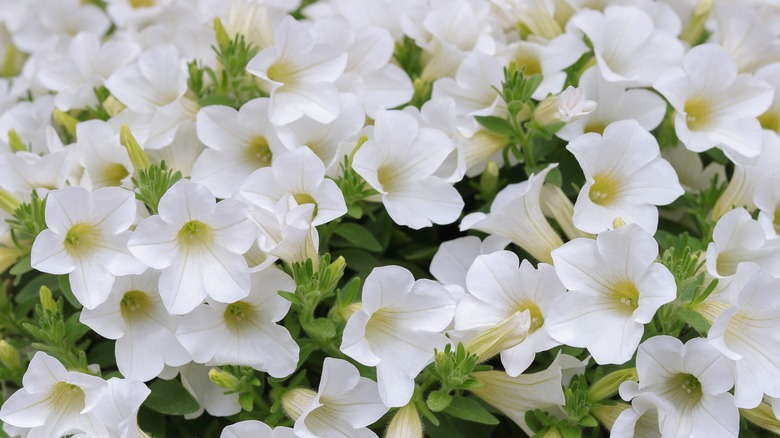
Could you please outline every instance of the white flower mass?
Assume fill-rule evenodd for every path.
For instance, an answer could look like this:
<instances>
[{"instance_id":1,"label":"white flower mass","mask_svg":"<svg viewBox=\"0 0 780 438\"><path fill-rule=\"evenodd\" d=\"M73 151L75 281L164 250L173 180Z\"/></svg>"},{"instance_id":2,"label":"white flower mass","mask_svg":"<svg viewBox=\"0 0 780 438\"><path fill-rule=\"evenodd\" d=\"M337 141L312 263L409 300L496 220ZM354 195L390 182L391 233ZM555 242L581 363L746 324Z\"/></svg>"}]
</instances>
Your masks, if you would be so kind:
<instances>
[{"instance_id":1,"label":"white flower mass","mask_svg":"<svg viewBox=\"0 0 780 438\"><path fill-rule=\"evenodd\" d=\"M0 0L0 436L30 438L248 438L695 437L780 436L780 0Z\"/></svg>"}]
</instances>

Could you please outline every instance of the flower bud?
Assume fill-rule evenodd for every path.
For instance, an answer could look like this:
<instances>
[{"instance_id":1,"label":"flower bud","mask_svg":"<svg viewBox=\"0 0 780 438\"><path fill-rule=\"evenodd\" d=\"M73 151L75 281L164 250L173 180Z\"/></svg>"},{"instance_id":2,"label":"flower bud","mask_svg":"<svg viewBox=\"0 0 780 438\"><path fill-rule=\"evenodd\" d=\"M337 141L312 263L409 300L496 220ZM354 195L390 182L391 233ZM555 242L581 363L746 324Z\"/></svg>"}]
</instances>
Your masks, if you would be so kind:
<instances>
[{"instance_id":1,"label":"flower bud","mask_svg":"<svg viewBox=\"0 0 780 438\"><path fill-rule=\"evenodd\" d=\"M585 99L585 92L581 87L575 88L571 86L558 95L548 97L541 102L534 113L534 120L541 126L549 126L559 122L567 123L571 122L584 115L591 113L597 106L596 102Z\"/></svg>"},{"instance_id":2,"label":"flower bud","mask_svg":"<svg viewBox=\"0 0 780 438\"><path fill-rule=\"evenodd\" d=\"M0 340L0 362L8 369L12 371L18 370L19 371L23 370L23 368L19 352L14 346L10 344L5 340Z\"/></svg>"},{"instance_id":3,"label":"flower bud","mask_svg":"<svg viewBox=\"0 0 780 438\"><path fill-rule=\"evenodd\" d=\"M623 382L628 380L637 381L638 379L636 368L628 368L615 371L603 377L592 385L588 390L588 397L591 402L597 402L608 398L617 392L619 387Z\"/></svg>"},{"instance_id":4,"label":"flower bud","mask_svg":"<svg viewBox=\"0 0 780 438\"><path fill-rule=\"evenodd\" d=\"M12 151L14 152L27 151L28 149L27 147L18 135L14 129L10 129L7 134L8 136L8 141Z\"/></svg>"},{"instance_id":5,"label":"flower bud","mask_svg":"<svg viewBox=\"0 0 780 438\"><path fill-rule=\"evenodd\" d=\"M692 46L700 42L705 31L705 25L714 6L714 0L700 0L692 12L690 20L681 33L679 38Z\"/></svg>"},{"instance_id":6,"label":"flower bud","mask_svg":"<svg viewBox=\"0 0 780 438\"><path fill-rule=\"evenodd\" d=\"M219 17L214 18L213 26L216 36L217 45L218 45L220 49L225 50L229 46L230 42L230 38L221 21Z\"/></svg>"},{"instance_id":7,"label":"flower bud","mask_svg":"<svg viewBox=\"0 0 780 438\"><path fill-rule=\"evenodd\" d=\"M502 352L517 345L526 338L531 322L529 310L525 310L514 314L495 326L481 333L467 342L466 341L465 347L467 351L478 356L478 363L481 363Z\"/></svg>"},{"instance_id":8,"label":"flower bud","mask_svg":"<svg viewBox=\"0 0 780 438\"><path fill-rule=\"evenodd\" d=\"M385 438L423 438L422 424L418 413L413 401L408 404L400 408L391 421L385 434Z\"/></svg>"},{"instance_id":9,"label":"flower bud","mask_svg":"<svg viewBox=\"0 0 780 438\"><path fill-rule=\"evenodd\" d=\"M109 115L113 117L125 109L126 107L125 105L112 96L109 96L102 104L103 107Z\"/></svg>"},{"instance_id":10,"label":"flower bud","mask_svg":"<svg viewBox=\"0 0 780 438\"><path fill-rule=\"evenodd\" d=\"M76 138L76 126L79 122L76 118L67 113L55 108L53 112L53 117L56 122L66 131L71 138Z\"/></svg>"},{"instance_id":11,"label":"flower bud","mask_svg":"<svg viewBox=\"0 0 780 438\"><path fill-rule=\"evenodd\" d=\"M344 321L348 321L355 312L362 310L362 303L352 303L345 307L341 310L340 315Z\"/></svg>"},{"instance_id":12,"label":"flower bud","mask_svg":"<svg viewBox=\"0 0 780 438\"><path fill-rule=\"evenodd\" d=\"M573 223L574 206L571 201L565 194L560 187L546 182L542 188L540 199L542 211L545 216L554 219L569 239L571 240L582 237L593 238L593 235L582 231L576 228Z\"/></svg>"},{"instance_id":13,"label":"flower bud","mask_svg":"<svg viewBox=\"0 0 780 438\"><path fill-rule=\"evenodd\" d=\"M13 215L20 204L19 200L6 191L0 188L0 208L10 214Z\"/></svg>"},{"instance_id":14,"label":"flower bud","mask_svg":"<svg viewBox=\"0 0 780 438\"><path fill-rule=\"evenodd\" d=\"M39 293L40 302L42 307L45 312L51 312L53 313L57 311L57 306L52 296L52 292L49 288L45 286L41 286Z\"/></svg>"},{"instance_id":15,"label":"flower bud","mask_svg":"<svg viewBox=\"0 0 780 438\"><path fill-rule=\"evenodd\" d=\"M630 405L622 402L617 402L613 404L596 404L592 406L589 413L608 429L611 430L618 416L626 409L630 409Z\"/></svg>"},{"instance_id":16,"label":"flower bud","mask_svg":"<svg viewBox=\"0 0 780 438\"><path fill-rule=\"evenodd\" d=\"M296 388L285 393L282 398L282 405L284 410L288 417L294 421L298 419L316 396L318 394L310 389L300 388Z\"/></svg>"},{"instance_id":17,"label":"flower bud","mask_svg":"<svg viewBox=\"0 0 780 438\"><path fill-rule=\"evenodd\" d=\"M209 378L213 383L222 388L233 391L237 390L239 382L239 379L230 373L225 371L218 368L211 368L208 374Z\"/></svg>"},{"instance_id":18,"label":"flower bud","mask_svg":"<svg viewBox=\"0 0 780 438\"><path fill-rule=\"evenodd\" d=\"M144 170L149 168L151 164L149 158L139 145L129 129L128 125L123 124L120 129L120 142L127 150L132 164L136 171Z\"/></svg>"},{"instance_id":19,"label":"flower bud","mask_svg":"<svg viewBox=\"0 0 780 438\"><path fill-rule=\"evenodd\" d=\"M773 411L772 407L769 404L762 402L756 408L750 409L739 409L741 416L750 422L772 433L780 435L780 422Z\"/></svg>"}]
</instances>

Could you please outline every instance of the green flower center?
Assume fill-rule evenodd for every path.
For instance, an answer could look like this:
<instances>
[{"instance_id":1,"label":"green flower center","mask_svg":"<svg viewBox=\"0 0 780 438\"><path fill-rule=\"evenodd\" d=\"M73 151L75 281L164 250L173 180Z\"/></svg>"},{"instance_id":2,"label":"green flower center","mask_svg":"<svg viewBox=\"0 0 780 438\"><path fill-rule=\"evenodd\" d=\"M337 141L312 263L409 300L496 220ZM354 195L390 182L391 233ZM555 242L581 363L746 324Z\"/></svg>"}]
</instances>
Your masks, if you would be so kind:
<instances>
[{"instance_id":1,"label":"green flower center","mask_svg":"<svg viewBox=\"0 0 780 438\"><path fill-rule=\"evenodd\" d=\"M213 238L213 232L209 226L197 220L191 220L183 225L178 234L178 239L179 243L186 246L197 245L204 245L210 243Z\"/></svg>"},{"instance_id":2,"label":"green flower center","mask_svg":"<svg viewBox=\"0 0 780 438\"><path fill-rule=\"evenodd\" d=\"M145 8L152 7L155 5L155 0L129 0L130 6L135 9Z\"/></svg>"},{"instance_id":3,"label":"green flower center","mask_svg":"<svg viewBox=\"0 0 780 438\"><path fill-rule=\"evenodd\" d=\"M607 125L603 122L594 121L596 122L591 122L585 125L584 129L584 133L596 133L602 135Z\"/></svg>"},{"instance_id":4,"label":"green flower center","mask_svg":"<svg viewBox=\"0 0 780 438\"><path fill-rule=\"evenodd\" d=\"M313 215L311 216L315 217L318 211L318 207L316 202L312 196L306 193L297 193L292 196L299 205L310 204L314 204Z\"/></svg>"},{"instance_id":5,"label":"green flower center","mask_svg":"<svg viewBox=\"0 0 780 438\"><path fill-rule=\"evenodd\" d=\"M598 174L593 176L594 182L589 191L589 198L596 204L604 206L610 204L615 198L619 190L619 184L614 178L608 175Z\"/></svg>"},{"instance_id":6,"label":"green flower center","mask_svg":"<svg viewBox=\"0 0 780 438\"><path fill-rule=\"evenodd\" d=\"M288 77L292 72L292 67L288 64L280 60L269 67L265 75L271 80L277 82L285 82L288 78Z\"/></svg>"},{"instance_id":7,"label":"green flower center","mask_svg":"<svg viewBox=\"0 0 780 438\"><path fill-rule=\"evenodd\" d=\"M230 330L234 331L251 322L255 319L255 310L251 304L243 301L238 301L227 306L224 313L224 319L227 326Z\"/></svg>"},{"instance_id":8,"label":"green flower center","mask_svg":"<svg viewBox=\"0 0 780 438\"><path fill-rule=\"evenodd\" d=\"M121 185L122 180L128 176L129 174L126 168L122 164L118 163L112 163L103 168L103 179L107 185L112 186L117 186Z\"/></svg>"},{"instance_id":9,"label":"green flower center","mask_svg":"<svg viewBox=\"0 0 780 438\"><path fill-rule=\"evenodd\" d=\"M542 67L538 57L537 58L536 54L528 50L520 50L515 57L515 61L517 65L518 69L520 69L525 66L524 74L526 77L531 75L538 74L542 74Z\"/></svg>"},{"instance_id":10,"label":"green flower center","mask_svg":"<svg viewBox=\"0 0 780 438\"><path fill-rule=\"evenodd\" d=\"M255 136L246 149L247 160L252 163L253 163L258 167L266 167L271 165L272 161L272 152L269 146L269 144L265 137L261 136Z\"/></svg>"},{"instance_id":11,"label":"green flower center","mask_svg":"<svg viewBox=\"0 0 780 438\"><path fill-rule=\"evenodd\" d=\"M780 132L780 115L776 112L772 111L768 111L758 117L759 122L763 128L777 132Z\"/></svg>"},{"instance_id":12,"label":"green flower center","mask_svg":"<svg viewBox=\"0 0 780 438\"><path fill-rule=\"evenodd\" d=\"M84 392L79 386L65 382L57 382L53 387L50 394L49 401L51 405L56 410L60 412L79 412L83 410L85 406L85 396Z\"/></svg>"},{"instance_id":13,"label":"green flower center","mask_svg":"<svg viewBox=\"0 0 780 438\"><path fill-rule=\"evenodd\" d=\"M515 310L521 312L528 310L530 315L530 322L529 333L533 333L544 325L544 318L538 306L533 301L527 300L523 300L520 304Z\"/></svg>"},{"instance_id":14,"label":"green flower center","mask_svg":"<svg viewBox=\"0 0 780 438\"><path fill-rule=\"evenodd\" d=\"M688 399L689 403L694 404L698 403L702 397L702 386L699 380L694 376L688 373L679 373L671 378L669 384L670 389L674 390L676 389L684 398Z\"/></svg>"},{"instance_id":15,"label":"green flower center","mask_svg":"<svg viewBox=\"0 0 780 438\"><path fill-rule=\"evenodd\" d=\"M91 224L79 223L72 226L65 235L64 246L67 252L74 256L79 256L90 252L90 251L95 245L98 242L100 234L98 229Z\"/></svg>"},{"instance_id":16,"label":"green flower center","mask_svg":"<svg viewBox=\"0 0 780 438\"><path fill-rule=\"evenodd\" d=\"M144 292L137 290L132 290L125 293L120 303L120 312L124 320L128 321L132 321L137 319L148 312L149 308L151 305L149 296Z\"/></svg>"}]
</instances>

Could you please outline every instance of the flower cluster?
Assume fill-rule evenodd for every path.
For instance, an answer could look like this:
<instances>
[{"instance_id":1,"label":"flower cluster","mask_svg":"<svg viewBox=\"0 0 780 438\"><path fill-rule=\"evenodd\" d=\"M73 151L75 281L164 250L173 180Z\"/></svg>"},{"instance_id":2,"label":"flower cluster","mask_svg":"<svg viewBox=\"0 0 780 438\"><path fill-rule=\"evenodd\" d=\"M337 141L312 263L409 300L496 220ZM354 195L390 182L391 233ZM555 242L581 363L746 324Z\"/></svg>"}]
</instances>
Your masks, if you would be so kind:
<instances>
[{"instance_id":1,"label":"flower cluster","mask_svg":"<svg viewBox=\"0 0 780 438\"><path fill-rule=\"evenodd\" d=\"M780 431L780 176L780 9L771 1L753 0L0 0L0 366L2 435L14 437L134 437L193 436L235 438L485 436L732 436Z\"/></svg>"}]
</instances>

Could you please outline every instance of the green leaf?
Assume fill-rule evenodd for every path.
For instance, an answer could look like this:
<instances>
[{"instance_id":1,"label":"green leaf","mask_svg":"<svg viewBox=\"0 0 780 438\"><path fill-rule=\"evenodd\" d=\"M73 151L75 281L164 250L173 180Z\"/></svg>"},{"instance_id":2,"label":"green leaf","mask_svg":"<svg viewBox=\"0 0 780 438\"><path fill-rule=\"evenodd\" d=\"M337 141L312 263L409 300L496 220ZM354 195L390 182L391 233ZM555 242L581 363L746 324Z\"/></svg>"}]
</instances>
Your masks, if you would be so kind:
<instances>
[{"instance_id":1,"label":"green leaf","mask_svg":"<svg viewBox=\"0 0 780 438\"><path fill-rule=\"evenodd\" d=\"M277 292L280 296L295 304L302 305L303 305L303 301L302 300L299 296L294 293L293 293L286 291L281 291L281 290Z\"/></svg>"},{"instance_id":2,"label":"green leaf","mask_svg":"<svg viewBox=\"0 0 780 438\"><path fill-rule=\"evenodd\" d=\"M502 118L494 116L475 116L476 121L490 131L503 136L510 137L515 136L515 131L510 122Z\"/></svg>"},{"instance_id":3,"label":"green leaf","mask_svg":"<svg viewBox=\"0 0 780 438\"><path fill-rule=\"evenodd\" d=\"M427 405L430 410L434 412L440 412L446 409L450 404L453 400L453 397L449 393L449 391L441 390L437 390L431 392L428 396L427 401Z\"/></svg>"},{"instance_id":4,"label":"green leaf","mask_svg":"<svg viewBox=\"0 0 780 438\"><path fill-rule=\"evenodd\" d=\"M495 425L499 423L498 419L485 409L485 407L474 399L459 396L452 398L451 403L442 411L457 418L488 425Z\"/></svg>"},{"instance_id":5,"label":"green leaf","mask_svg":"<svg viewBox=\"0 0 780 438\"><path fill-rule=\"evenodd\" d=\"M32 270L30 255L23 257L19 259L15 265L9 270L9 273L14 276L22 275Z\"/></svg>"},{"instance_id":6,"label":"green leaf","mask_svg":"<svg viewBox=\"0 0 780 438\"><path fill-rule=\"evenodd\" d=\"M226 96L216 95L212 95L210 96L206 96L198 100L198 104L202 107L214 105L222 105L232 107L234 107L235 103L234 100Z\"/></svg>"},{"instance_id":7,"label":"green leaf","mask_svg":"<svg viewBox=\"0 0 780 438\"><path fill-rule=\"evenodd\" d=\"M361 225L354 223L343 223L337 227L334 231L335 234L345 239L352 244L355 248L359 248L374 252L378 252L383 249L376 237Z\"/></svg>"},{"instance_id":8,"label":"green leaf","mask_svg":"<svg viewBox=\"0 0 780 438\"><path fill-rule=\"evenodd\" d=\"M318 318L304 324L303 327L307 334L314 335L323 338L328 339L333 338L336 334L336 326L334 322L328 319L324 318Z\"/></svg>"},{"instance_id":9,"label":"green leaf","mask_svg":"<svg viewBox=\"0 0 780 438\"><path fill-rule=\"evenodd\" d=\"M253 409L254 401L252 394L248 392L244 392L239 395L239 404L243 410L248 412Z\"/></svg>"},{"instance_id":10,"label":"green leaf","mask_svg":"<svg viewBox=\"0 0 780 438\"><path fill-rule=\"evenodd\" d=\"M179 381L175 380L158 380L150 385L151 392L143 405L157 412L168 415L185 415L197 411L200 407L197 400L185 389Z\"/></svg>"},{"instance_id":11,"label":"green leaf","mask_svg":"<svg viewBox=\"0 0 780 438\"><path fill-rule=\"evenodd\" d=\"M699 313L691 309L684 307L682 307L676 310L676 315L678 319L694 329L702 335L706 335L710 327L710 323Z\"/></svg>"},{"instance_id":12,"label":"green leaf","mask_svg":"<svg viewBox=\"0 0 780 438\"><path fill-rule=\"evenodd\" d=\"M69 280L69 275L58 275L57 278L59 288L63 295L70 305L77 309L81 309L82 305L75 296L72 291Z\"/></svg>"}]
</instances>

